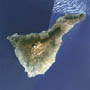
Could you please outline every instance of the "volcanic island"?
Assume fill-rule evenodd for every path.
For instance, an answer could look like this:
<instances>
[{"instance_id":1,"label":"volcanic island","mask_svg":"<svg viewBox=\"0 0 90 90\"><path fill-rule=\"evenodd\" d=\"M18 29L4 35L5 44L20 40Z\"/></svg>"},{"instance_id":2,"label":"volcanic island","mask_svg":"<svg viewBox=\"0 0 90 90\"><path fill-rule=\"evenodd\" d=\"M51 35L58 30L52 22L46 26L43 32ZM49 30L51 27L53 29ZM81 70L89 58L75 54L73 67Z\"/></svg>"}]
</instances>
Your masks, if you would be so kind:
<instances>
[{"instance_id":1,"label":"volcanic island","mask_svg":"<svg viewBox=\"0 0 90 90\"><path fill-rule=\"evenodd\" d=\"M84 20L86 16L84 13L80 13L82 14L67 14L63 16L58 18L56 21L56 22L51 28L46 31L43 31L39 33L32 33L24 35L19 35L16 33L12 35L7 37L7 38L11 43L14 48L15 54L19 61L21 65L25 68L25 73L26 71L29 78L34 77L41 74L43 75L52 65L52 64L56 62L55 61L56 55L58 51L59 50L62 43L62 37L74 27L75 25L76 24Z\"/></svg>"}]
</instances>

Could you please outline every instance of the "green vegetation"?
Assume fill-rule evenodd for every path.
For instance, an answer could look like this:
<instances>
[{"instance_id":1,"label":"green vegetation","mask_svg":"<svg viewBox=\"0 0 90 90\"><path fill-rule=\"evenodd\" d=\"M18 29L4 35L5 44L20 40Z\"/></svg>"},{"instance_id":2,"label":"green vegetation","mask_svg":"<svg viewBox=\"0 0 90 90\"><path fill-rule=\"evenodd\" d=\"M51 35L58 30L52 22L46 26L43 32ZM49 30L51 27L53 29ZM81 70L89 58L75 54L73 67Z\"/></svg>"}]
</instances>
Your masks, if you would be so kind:
<instances>
[{"instance_id":1,"label":"green vegetation","mask_svg":"<svg viewBox=\"0 0 90 90\"><path fill-rule=\"evenodd\" d=\"M73 19L77 19L79 17L76 15L66 15L65 18L66 19L72 20Z\"/></svg>"},{"instance_id":2,"label":"green vegetation","mask_svg":"<svg viewBox=\"0 0 90 90\"><path fill-rule=\"evenodd\" d=\"M85 14L83 13L79 15L68 14L70 15L65 15L64 18L68 20L79 19L83 18L84 19L85 18Z\"/></svg>"},{"instance_id":3,"label":"green vegetation","mask_svg":"<svg viewBox=\"0 0 90 90\"><path fill-rule=\"evenodd\" d=\"M34 33L36 34L31 34L28 36L23 36L24 38L19 42L24 45L26 44L30 44L40 41L40 37L38 33Z\"/></svg>"},{"instance_id":4,"label":"green vegetation","mask_svg":"<svg viewBox=\"0 0 90 90\"><path fill-rule=\"evenodd\" d=\"M51 37L56 36L60 34L61 30L60 26L55 25L52 29L52 30L49 31L49 36Z\"/></svg>"}]
</instances>

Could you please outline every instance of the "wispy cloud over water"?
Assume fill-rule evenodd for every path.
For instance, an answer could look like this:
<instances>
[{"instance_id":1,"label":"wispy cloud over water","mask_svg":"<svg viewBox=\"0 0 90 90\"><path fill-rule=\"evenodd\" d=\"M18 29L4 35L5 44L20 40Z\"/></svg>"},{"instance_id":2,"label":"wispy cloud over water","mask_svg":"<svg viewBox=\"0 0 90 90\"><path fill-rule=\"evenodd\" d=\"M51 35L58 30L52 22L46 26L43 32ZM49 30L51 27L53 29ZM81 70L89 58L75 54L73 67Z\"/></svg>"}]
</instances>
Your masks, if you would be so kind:
<instances>
[{"instance_id":1,"label":"wispy cloud over water","mask_svg":"<svg viewBox=\"0 0 90 90\"><path fill-rule=\"evenodd\" d=\"M63 14L72 13L76 13L74 14L79 13L83 13L83 12L87 14L89 14L90 7L89 9L90 1L88 0L55 0L52 13L65 13Z\"/></svg>"}]
</instances>

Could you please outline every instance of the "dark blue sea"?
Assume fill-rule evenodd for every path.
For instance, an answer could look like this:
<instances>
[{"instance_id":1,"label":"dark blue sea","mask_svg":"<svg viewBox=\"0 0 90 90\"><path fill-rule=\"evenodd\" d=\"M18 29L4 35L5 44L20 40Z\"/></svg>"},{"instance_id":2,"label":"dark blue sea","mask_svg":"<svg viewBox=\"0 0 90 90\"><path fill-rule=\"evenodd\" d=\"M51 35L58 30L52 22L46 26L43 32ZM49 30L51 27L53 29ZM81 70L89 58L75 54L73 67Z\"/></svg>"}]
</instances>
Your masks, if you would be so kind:
<instances>
[{"instance_id":1,"label":"dark blue sea","mask_svg":"<svg viewBox=\"0 0 90 90\"><path fill-rule=\"evenodd\" d=\"M26 72L24 72L24 69L20 64L14 53L14 49L11 44L6 38L6 37L16 33L23 35L33 32L38 32L38 33L51 27L55 22L57 18L64 15L64 13L56 14L58 13L53 14L52 11L53 6L54 4L54 0L0 0L0 90L89 90L90 88L90 16L88 13L86 19L82 22L76 25L75 26L72 30L65 35L64 36L62 45L56 57L56 61L52 66L45 74L46 75L40 75L33 78L28 78Z\"/></svg>"}]
</instances>

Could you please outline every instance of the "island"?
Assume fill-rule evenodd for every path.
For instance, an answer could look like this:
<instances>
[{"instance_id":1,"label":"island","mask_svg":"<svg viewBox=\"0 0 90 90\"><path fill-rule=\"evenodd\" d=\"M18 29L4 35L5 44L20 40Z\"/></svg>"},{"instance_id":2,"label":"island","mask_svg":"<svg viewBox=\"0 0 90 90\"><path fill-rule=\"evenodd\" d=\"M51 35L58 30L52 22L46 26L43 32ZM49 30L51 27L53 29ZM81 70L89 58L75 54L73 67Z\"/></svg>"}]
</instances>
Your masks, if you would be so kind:
<instances>
[{"instance_id":1,"label":"island","mask_svg":"<svg viewBox=\"0 0 90 90\"><path fill-rule=\"evenodd\" d=\"M39 33L32 33L24 35L19 35L16 33L12 35L7 37L7 38L11 43L14 48L15 54L19 61L21 65L25 68L25 73L26 71L29 78L34 77L41 74L43 75L52 65L52 64L56 62L55 61L56 55L58 51L59 50L62 43L62 37L74 27L75 25L76 24L84 20L86 16L84 13L80 13L82 14L65 14L64 16L60 17L57 19L55 24L49 29L45 31L43 31Z\"/></svg>"}]
</instances>

